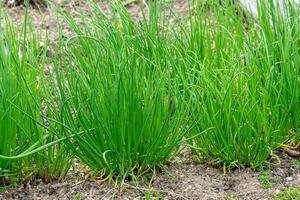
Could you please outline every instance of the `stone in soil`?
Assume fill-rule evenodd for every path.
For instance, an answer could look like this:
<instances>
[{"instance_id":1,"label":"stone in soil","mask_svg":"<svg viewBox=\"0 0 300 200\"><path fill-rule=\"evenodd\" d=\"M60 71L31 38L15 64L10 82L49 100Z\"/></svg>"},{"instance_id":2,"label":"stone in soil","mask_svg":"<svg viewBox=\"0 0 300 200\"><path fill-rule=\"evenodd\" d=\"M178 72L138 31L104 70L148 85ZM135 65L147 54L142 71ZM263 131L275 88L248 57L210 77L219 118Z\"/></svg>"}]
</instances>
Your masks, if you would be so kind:
<instances>
[{"instance_id":1,"label":"stone in soil","mask_svg":"<svg viewBox=\"0 0 300 200\"><path fill-rule=\"evenodd\" d=\"M257 17L258 13L257 6L257 1L257 0L239 0L239 2L243 9L244 9L249 12L254 16ZM284 8L284 4L285 0L273 0L274 4L276 5L278 4L280 8L280 9L283 13ZM297 6L299 4L300 0L293 0L290 2L294 2L295 6ZM265 0L265 2L267 2L269 1ZM262 1L258 1L259 2L261 2Z\"/></svg>"}]
</instances>

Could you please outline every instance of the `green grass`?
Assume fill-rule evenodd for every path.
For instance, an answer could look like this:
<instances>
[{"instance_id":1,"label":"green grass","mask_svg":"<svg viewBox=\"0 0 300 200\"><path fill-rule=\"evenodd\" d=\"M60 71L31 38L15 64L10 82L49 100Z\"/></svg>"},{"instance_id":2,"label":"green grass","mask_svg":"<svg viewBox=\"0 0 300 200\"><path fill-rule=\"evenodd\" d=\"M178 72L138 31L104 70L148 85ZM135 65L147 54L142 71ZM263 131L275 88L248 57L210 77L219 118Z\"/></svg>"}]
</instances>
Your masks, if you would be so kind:
<instances>
[{"instance_id":1,"label":"green grass","mask_svg":"<svg viewBox=\"0 0 300 200\"><path fill-rule=\"evenodd\" d=\"M261 172L258 178L260 183L264 189L269 189L273 187L273 185L271 181L271 176L269 172L265 171L263 172Z\"/></svg>"},{"instance_id":2,"label":"green grass","mask_svg":"<svg viewBox=\"0 0 300 200\"><path fill-rule=\"evenodd\" d=\"M300 161L296 159L293 159L291 163L291 166L296 169L300 169Z\"/></svg>"},{"instance_id":3,"label":"green grass","mask_svg":"<svg viewBox=\"0 0 300 200\"><path fill-rule=\"evenodd\" d=\"M300 188L298 187L290 187L288 188L287 188L282 191L278 194L276 195L275 199L278 200L299 200L300 198Z\"/></svg>"}]
</instances>

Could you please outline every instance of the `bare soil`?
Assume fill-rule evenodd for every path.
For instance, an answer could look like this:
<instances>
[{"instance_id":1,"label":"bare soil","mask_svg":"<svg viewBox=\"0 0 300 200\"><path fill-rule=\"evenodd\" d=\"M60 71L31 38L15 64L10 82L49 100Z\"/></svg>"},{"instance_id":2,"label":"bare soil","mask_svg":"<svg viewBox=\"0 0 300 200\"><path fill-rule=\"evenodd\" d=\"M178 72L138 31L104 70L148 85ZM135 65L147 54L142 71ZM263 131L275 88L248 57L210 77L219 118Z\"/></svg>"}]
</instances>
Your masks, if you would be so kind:
<instances>
[{"instance_id":1,"label":"bare soil","mask_svg":"<svg viewBox=\"0 0 300 200\"><path fill-rule=\"evenodd\" d=\"M138 186L130 181L126 181L122 188L112 182L101 182L88 177L79 169L72 169L64 180L60 180L49 183L38 180L32 181L0 193L0 200L75 200L84 199L88 200L109 199L146 199L150 197L156 197L156 199L263 199L273 199L278 192L287 187L300 185L300 165L294 160L282 152L278 152L279 157L274 157L270 159L270 165L266 170L269 174L269 181L272 186L270 189L265 189L263 184L259 181L261 176L260 172L256 172L250 169L235 170L225 175L222 168L215 168L204 162L198 162L189 152L185 152L172 159L166 166L166 170L156 172L152 184L148 184L141 182ZM33 21L33 26L44 33L48 32L50 40L54 43L58 38L57 31L57 15L53 8L50 7L40 10L36 8L29 8L29 14ZM80 12L88 12L88 8L84 1L76 0L53 0L53 5L63 9L75 16ZM25 11L23 6L7 8L9 15L17 24L21 25ZM176 0L172 5L172 10L182 15L188 10L188 0ZM136 18L141 14L141 8L143 4L129 4L128 8L133 17ZM108 13L108 8L107 4L99 0L99 4ZM71 33L67 26L64 26L63 31L66 36L70 35Z\"/></svg>"},{"instance_id":2,"label":"bare soil","mask_svg":"<svg viewBox=\"0 0 300 200\"><path fill-rule=\"evenodd\" d=\"M282 190L288 187L300 185L300 165L294 165L295 161L283 153L280 153L280 164L278 159L270 159L270 167L265 170L269 173L269 181L272 186L270 189L265 189L263 184L259 181L261 172L256 172L248 168L240 170L237 169L229 173L225 174L221 168L215 168L208 164L197 162L188 152L180 155L166 165L166 171L157 172L151 185L141 181L139 187L130 181L126 181L122 188L112 182L104 182L98 181L94 178L87 178L84 173L77 169L76 173L70 172L67 177L63 180L47 183L37 180L19 186L0 193L0 199L7 200L19 199L22 200L71 200L84 199L88 200L109 199L145 199L150 196L159 199L179 199L177 200L194 199L249 199L253 200L258 199L273 199Z\"/></svg>"}]
</instances>

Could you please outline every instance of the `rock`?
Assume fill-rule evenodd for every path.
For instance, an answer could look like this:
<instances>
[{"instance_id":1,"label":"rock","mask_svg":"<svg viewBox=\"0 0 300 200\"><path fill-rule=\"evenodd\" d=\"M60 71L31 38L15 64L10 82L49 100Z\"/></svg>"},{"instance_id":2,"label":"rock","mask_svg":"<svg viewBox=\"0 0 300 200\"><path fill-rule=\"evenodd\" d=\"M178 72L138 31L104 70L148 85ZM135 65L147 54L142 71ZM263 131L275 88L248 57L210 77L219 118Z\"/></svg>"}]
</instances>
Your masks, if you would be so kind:
<instances>
[{"instance_id":1,"label":"rock","mask_svg":"<svg viewBox=\"0 0 300 200\"><path fill-rule=\"evenodd\" d=\"M256 0L238 0L241 7L245 10L251 14L255 17L259 16L258 15L257 4ZM278 4L282 13L284 10L284 2L289 1L287 0L273 0L274 4L276 5ZM295 6L298 6L300 2L300 0L290 0L290 1L295 3ZM268 0L264 0L267 4ZM262 0L258 0L258 2L261 2Z\"/></svg>"}]
</instances>

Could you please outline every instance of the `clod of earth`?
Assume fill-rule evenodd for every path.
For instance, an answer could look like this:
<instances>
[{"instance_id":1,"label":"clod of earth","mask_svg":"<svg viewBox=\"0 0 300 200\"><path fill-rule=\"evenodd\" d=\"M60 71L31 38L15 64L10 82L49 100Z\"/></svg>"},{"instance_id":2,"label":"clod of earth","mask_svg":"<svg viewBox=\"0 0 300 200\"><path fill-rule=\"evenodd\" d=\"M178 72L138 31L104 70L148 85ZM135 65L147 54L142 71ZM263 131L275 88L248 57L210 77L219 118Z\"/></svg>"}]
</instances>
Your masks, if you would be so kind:
<instances>
[{"instance_id":1,"label":"clod of earth","mask_svg":"<svg viewBox=\"0 0 300 200\"><path fill-rule=\"evenodd\" d=\"M4 5L11 6L18 6L23 4L24 6L25 2L24 0L5 0L3 1ZM44 8L47 7L47 3L46 0L29 0L29 4L31 4L32 5L40 8L40 7Z\"/></svg>"}]
</instances>

